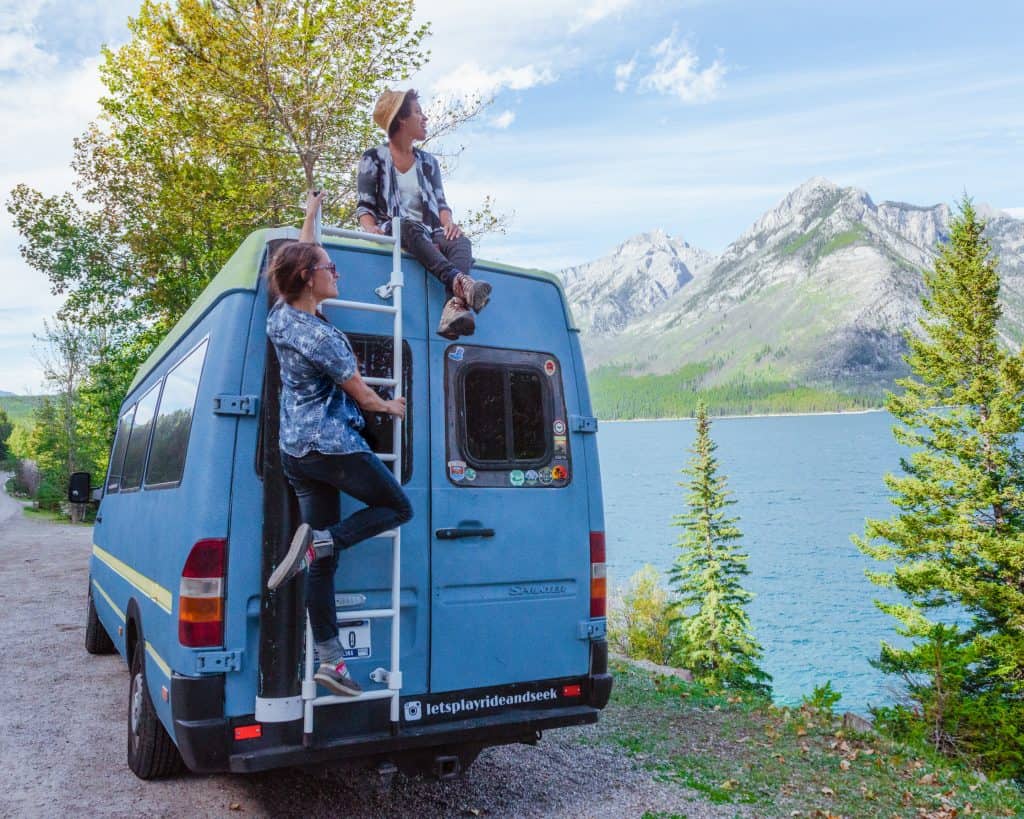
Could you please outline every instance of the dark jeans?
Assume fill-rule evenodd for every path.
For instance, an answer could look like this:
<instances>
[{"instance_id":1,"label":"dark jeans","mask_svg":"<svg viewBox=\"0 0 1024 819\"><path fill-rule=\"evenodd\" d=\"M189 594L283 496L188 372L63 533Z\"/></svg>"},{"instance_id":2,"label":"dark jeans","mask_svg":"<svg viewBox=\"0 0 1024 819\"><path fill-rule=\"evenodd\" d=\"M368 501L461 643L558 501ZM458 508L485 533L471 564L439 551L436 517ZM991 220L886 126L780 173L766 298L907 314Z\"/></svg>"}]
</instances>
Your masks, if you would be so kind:
<instances>
[{"instance_id":1,"label":"dark jeans","mask_svg":"<svg viewBox=\"0 0 1024 819\"><path fill-rule=\"evenodd\" d=\"M405 219L402 223L402 247L419 261L425 269L437 278L445 287L447 296L452 297L452 285L456 276L460 273L469 274L473 264L471 241L463 235L454 240L445 239L442 228L432 232L421 223Z\"/></svg>"},{"instance_id":2,"label":"dark jeans","mask_svg":"<svg viewBox=\"0 0 1024 819\"><path fill-rule=\"evenodd\" d=\"M334 540L334 555L315 560L308 569L306 581L306 600L315 642L323 642L338 635L334 582L340 551L410 520L413 512L410 502L390 470L372 453L364 452L341 455L324 454L312 451L299 459L282 452L283 469L298 498L302 520L314 529L329 530ZM340 521L340 491L367 505Z\"/></svg>"}]
</instances>

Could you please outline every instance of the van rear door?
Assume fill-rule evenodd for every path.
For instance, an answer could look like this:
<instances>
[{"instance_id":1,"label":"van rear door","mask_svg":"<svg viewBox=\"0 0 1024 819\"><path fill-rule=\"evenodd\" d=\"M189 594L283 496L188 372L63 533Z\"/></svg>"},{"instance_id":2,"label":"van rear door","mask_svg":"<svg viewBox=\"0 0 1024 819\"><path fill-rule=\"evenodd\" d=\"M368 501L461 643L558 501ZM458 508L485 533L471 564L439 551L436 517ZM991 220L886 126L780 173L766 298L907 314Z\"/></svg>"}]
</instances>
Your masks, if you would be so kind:
<instances>
[{"instance_id":1,"label":"van rear door","mask_svg":"<svg viewBox=\"0 0 1024 819\"><path fill-rule=\"evenodd\" d=\"M588 497L584 472L574 473L569 429L570 415L579 411L564 308L558 288L540 278L476 270L495 286L492 305L478 318L475 336L455 342L430 339L431 421L431 691L440 692L587 674L589 647L582 624L590 617ZM431 322L437 321L441 300L431 299ZM514 305L531 305L527 316Z\"/></svg>"}]
</instances>

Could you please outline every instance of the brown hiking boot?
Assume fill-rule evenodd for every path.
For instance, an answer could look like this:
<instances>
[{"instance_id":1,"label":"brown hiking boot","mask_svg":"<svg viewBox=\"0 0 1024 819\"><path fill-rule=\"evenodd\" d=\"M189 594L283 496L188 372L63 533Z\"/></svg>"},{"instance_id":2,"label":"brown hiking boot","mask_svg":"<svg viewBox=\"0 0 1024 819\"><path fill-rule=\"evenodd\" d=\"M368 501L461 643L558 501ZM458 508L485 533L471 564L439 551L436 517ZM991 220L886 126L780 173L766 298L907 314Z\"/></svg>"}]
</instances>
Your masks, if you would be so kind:
<instances>
[{"instance_id":1,"label":"brown hiking boot","mask_svg":"<svg viewBox=\"0 0 1024 819\"><path fill-rule=\"evenodd\" d=\"M453 283L453 291L456 296L461 298L474 312L479 313L488 304L492 288L488 282L476 280L465 274L459 273Z\"/></svg>"},{"instance_id":2,"label":"brown hiking boot","mask_svg":"<svg viewBox=\"0 0 1024 819\"><path fill-rule=\"evenodd\" d=\"M464 300L458 296L454 296L445 303L437 330L438 334L447 339L454 340L462 336L472 335L475 331L475 321Z\"/></svg>"}]
</instances>

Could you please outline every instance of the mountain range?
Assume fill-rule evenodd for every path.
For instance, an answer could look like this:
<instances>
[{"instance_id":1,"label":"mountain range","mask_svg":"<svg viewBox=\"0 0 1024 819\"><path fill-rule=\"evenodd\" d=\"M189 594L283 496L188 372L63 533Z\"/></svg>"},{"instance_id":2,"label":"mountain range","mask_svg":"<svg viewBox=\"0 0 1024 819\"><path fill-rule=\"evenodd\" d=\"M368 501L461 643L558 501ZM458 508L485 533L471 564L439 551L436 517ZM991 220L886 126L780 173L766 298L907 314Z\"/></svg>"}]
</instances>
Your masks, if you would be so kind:
<instances>
[{"instance_id":1,"label":"mountain range","mask_svg":"<svg viewBox=\"0 0 1024 819\"><path fill-rule=\"evenodd\" d=\"M874 202L867 192L815 177L794 190L717 256L659 231L634 236L604 258L562 271L565 289L578 325L596 402L606 416L654 416L680 407L643 405L665 391L727 395L743 400L743 395L816 394L822 400L785 407L819 409L877 405L896 378L906 374L904 330L915 331L922 311L923 271L933 266L939 244L947 240L951 211L946 205L923 207L900 202ZM983 205L976 208L987 224L986 233L1000 262L1003 310L1000 331L1006 344L1019 348L1024 337L1024 222ZM773 402L752 401L739 406L720 406L719 410L770 409ZM653 403L664 405L664 394Z\"/></svg>"}]
</instances>

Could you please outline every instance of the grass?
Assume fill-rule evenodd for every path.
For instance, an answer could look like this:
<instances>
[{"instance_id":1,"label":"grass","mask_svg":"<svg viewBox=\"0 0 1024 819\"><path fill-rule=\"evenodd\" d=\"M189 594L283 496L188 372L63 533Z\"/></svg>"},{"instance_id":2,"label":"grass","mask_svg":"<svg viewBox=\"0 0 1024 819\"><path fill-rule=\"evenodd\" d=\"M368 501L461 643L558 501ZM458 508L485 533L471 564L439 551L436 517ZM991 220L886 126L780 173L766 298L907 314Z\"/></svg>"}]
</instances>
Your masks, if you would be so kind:
<instances>
[{"instance_id":1,"label":"grass","mask_svg":"<svg viewBox=\"0 0 1024 819\"><path fill-rule=\"evenodd\" d=\"M847 733L827 709L777 707L762 698L716 692L672 678L655 677L627 663L613 663L615 686L611 702L597 728L599 740L620 747L659 778L700 792L706 800L718 804L747 805L756 816L853 817L913 817L917 819L948 819L965 816L1024 816L1024 793L1008 784L987 782L972 771L924 749L899 745L879 736Z\"/></svg>"},{"instance_id":2,"label":"grass","mask_svg":"<svg viewBox=\"0 0 1024 819\"><path fill-rule=\"evenodd\" d=\"M93 526L93 522L88 512L85 521L77 524L72 524L67 515L59 511L39 509L32 506L24 506L23 513L27 518L38 520L71 525Z\"/></svg>"}]
</instances>

